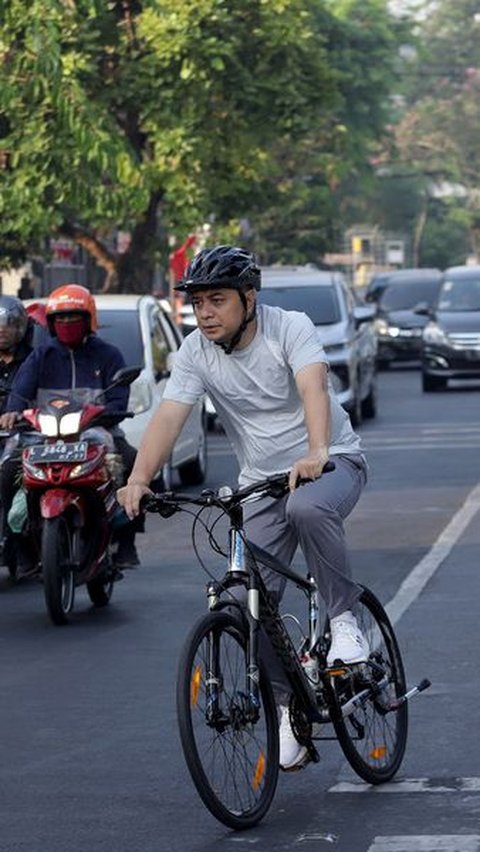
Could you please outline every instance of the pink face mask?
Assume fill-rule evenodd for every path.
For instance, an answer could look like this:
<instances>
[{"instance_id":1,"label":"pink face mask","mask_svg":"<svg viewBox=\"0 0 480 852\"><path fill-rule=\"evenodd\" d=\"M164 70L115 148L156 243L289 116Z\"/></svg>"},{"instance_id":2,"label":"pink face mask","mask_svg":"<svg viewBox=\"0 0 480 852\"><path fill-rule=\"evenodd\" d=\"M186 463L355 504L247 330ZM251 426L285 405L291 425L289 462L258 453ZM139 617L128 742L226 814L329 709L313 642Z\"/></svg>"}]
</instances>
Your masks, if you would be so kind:
<instances>
[{"instance_id":1,"label":"pink face mask","mask_svg":"<svg viewBox=\"0 0 480 852\"><path fill-rule=\"evenodd\" d=\"M86 319L80 316L78 319L68 322L59 322L58 320L54 321L54 327L55 333L59 341L70 348L76 348L81 344L87 333L88 329L88 324Z\"/></svg>"}]
</instances>

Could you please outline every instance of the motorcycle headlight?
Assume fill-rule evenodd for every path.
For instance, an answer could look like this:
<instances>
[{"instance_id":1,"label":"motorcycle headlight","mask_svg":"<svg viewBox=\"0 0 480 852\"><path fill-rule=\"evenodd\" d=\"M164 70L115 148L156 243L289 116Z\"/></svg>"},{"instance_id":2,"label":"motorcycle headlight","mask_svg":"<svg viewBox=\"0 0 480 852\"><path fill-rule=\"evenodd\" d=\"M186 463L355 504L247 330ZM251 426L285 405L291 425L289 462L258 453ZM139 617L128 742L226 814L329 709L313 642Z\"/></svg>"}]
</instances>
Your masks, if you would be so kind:
<instances>
[{"instance_id":1,"label":"motorcycle headlight","mask_svg":"<svg viewBox=\"0 0 480 852\"><path fill-rule=\"evenodd\" d=\"M47 436L52 437L57 437L58 433L58 427L56 418L52 415L43 414L39 414L38 419L39 424L41 433Z\"/></svg>"},{"instance_id":2,"label":"motorcycle headlight","mask_svg":"<svg viewBox=\"0 0 480 852\"><path fill-rule=\"evenodd\" d=\"M433 322L428 322L423 331L423 341L428 344L436 344L440 343L444 344L448 344L448 338L446 334L443 330L437 323Z\"/></svg>"},{"instance_id":3,"label":"motorcycle headlight","mask_svg":"<svg viewBox=\"0 0 480 852\"><path fill-rule=\"evenodd\" d=\"M59 429L60 435L68 435L77 434L80 428L81 412L72 412L65 415L61 418L60 423Z\"/></svg>"}]
</instances>

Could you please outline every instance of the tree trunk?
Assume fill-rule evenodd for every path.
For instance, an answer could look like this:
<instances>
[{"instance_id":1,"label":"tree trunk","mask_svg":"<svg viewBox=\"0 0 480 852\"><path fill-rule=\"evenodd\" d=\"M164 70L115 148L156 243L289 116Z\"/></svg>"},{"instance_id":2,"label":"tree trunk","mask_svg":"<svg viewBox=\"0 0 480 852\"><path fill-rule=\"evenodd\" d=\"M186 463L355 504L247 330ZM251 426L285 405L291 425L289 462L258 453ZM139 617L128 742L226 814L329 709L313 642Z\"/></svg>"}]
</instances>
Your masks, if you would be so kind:
<instances>
[{"instance_id":1,"label":"tree trunk","mask_svg":"<svg viewBox=\"0 0 480 852\"><path fill-rule=\"evenodd\" d=\"M162 192L154 192L144 215L133 228L130 245L126 251L120 254L113 252L105 246L99 237L70 222L64 222L60 230L63 235L70 238L83 247L106 273L102 293L148 293L152 291L155 267L155 251L158 235L158 211L162 196Z\"/></svg>"},{"instance_id":2,"label":"tree trunk","mask_svg":"<svg viewBox=\"0 0 480 852\"><path fill-rule=\"evenodd\" d=\"M138 221L133 230L130 245L126 252L118 256L116 267L118 286L118 292L125 293L151 293L153 284L155 267L155 251L158 235L158 210L162 197L161 191L152 194L149 205L143 217Z\"/></svg>"},{"instance_id":3,"label":"tree trunk","mask_svg":"<svg viewBox=\"0 0 480 852\"><path fill-rule=\"evenodd\" d=\"M64 222L60 230L63 235L71 239L76 243L81 246L93 257L96 262L106 273L106 279L104 287L104 291L115 289L117 274L117 256L113 253L103 244L99 238L80 227L68 222Z\"/></svg>"}]
</instances>

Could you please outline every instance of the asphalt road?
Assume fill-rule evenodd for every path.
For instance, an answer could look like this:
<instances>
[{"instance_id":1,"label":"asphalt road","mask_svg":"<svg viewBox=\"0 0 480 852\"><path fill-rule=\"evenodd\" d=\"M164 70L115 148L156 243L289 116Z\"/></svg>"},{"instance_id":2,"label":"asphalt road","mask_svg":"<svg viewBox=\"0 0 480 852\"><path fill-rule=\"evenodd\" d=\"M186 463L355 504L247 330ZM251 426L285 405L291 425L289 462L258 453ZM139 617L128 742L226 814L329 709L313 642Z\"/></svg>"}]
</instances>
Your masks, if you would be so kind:
<instances>
[{"instance_id":1,"label":"asphalt road","mask_svg":"<svg viewBox=\"0 0 480 852\"><path fill-rule=\"evenodd\" d=\"M480 748L477 730L480 685L478 670L480 575L479 569L480 447L479 387L459 387L437 394L421 394L418 371L394 369L380 375L379 416L360 428L370 465L370 481L347 525L355 576L376 592L395 618L410 685L427 675L433 687L411 703L408 752L395 782L375 790L362 783L348 766L336 741L323 745L321 763L295 775L281 775L272 809L263 823L252 831L236 835L215 821L200 803L185 767L177 733L174 693L177 658L190 624L203 611L206 577L192 556L188 519L178 515L167 521L151 516L140 542L142 566L117 586L111 606L96 612L80 589L71 626L55 629L47 620L40 583L30 581L12 587L0 568L0 852L164 852L206 852L232 849L233 844L262 851L299 848L343 852L475 852L480 849ZM212 435L208 487L233 481L237 469L223 435ZM220 569L220 558L213 555L212 571ZM297 600L285 602L295 610Z\"/></svg>"}]
</instances>

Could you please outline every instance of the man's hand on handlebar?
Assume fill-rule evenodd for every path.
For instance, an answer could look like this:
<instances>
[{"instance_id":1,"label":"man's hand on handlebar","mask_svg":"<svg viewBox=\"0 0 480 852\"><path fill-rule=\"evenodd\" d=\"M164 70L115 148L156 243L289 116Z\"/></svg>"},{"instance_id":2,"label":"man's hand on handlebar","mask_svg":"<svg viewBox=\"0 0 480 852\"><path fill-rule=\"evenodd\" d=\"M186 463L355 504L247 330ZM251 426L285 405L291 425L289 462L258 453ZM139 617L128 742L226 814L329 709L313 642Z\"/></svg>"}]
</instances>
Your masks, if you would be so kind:
<instances>
[{"instance_id":1,"label":"man's hand on handlebar","mask_svg":"<svg viewBox=\"0 0 480 852\"><path fill-rule=\"evenodd\" d=\"M117 499L120 505L124 508L127 515L131 520L140 514L140 500L146 495L152 496L153 493L147 484L139 481L132 480L117 491Z\"/></svg>"},{"instance_id":2,"label":"man's hand on handlebar","mask_svg":"<svg viewBox=\"0 0 480 852\"><path fill-rule=\"evenodd\" d=\"M12 430L18 421L22 418L22 414L19 412L6 412L0 416L0 429L5 430Z\"/></svg>"},{"instance_id":3,"label":"man's hand on handlebar","mask_svg":"<svg viewBox=\"0 0 480 852\"><path fill-rule=\"evenodd\" d=\"M290 492L295 491L299 480L314 480L319 478L322 474L323 470L329 459L328 450L323 450L319 452L313 453L298 460L293 466L289 475L289 488Z\"/></svg>"}]
</instances>

